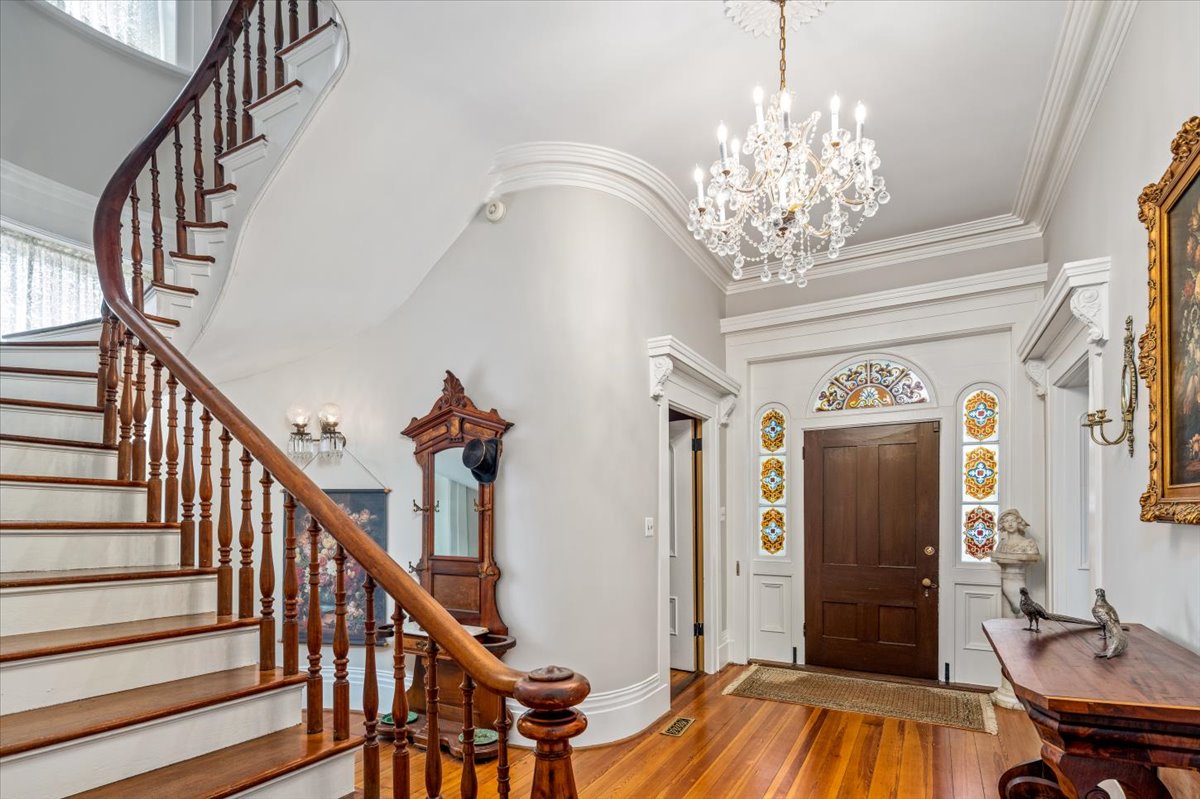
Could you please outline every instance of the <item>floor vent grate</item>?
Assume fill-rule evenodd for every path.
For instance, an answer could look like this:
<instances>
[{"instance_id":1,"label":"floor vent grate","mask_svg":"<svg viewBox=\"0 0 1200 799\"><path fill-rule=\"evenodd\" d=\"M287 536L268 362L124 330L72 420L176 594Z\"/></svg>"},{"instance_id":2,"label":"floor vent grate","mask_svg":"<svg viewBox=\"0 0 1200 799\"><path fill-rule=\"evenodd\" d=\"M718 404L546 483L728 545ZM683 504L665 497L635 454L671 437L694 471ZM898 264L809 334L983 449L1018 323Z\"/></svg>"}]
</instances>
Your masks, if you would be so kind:
<instances>
[{"instance_id":1,"label":"floor vent grate","mask_svg":"<svg viewBox=\"0 0 1200 799\"><path fill-rule=\"evenodd\" d=\"M674 737L681 737L694 721L694 718L681 717L677 717L664 729L662 730L661 734Z\"/></svg>"}]
</instances>

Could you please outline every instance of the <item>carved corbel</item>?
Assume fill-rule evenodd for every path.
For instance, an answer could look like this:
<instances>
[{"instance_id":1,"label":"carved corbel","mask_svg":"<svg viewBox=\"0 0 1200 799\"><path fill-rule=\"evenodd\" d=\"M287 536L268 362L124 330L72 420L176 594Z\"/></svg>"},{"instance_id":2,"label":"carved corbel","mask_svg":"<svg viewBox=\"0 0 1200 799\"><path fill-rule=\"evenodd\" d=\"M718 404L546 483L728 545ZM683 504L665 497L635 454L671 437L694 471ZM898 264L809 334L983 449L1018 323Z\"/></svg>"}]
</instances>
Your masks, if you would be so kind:
<instances>
[{"instance_id":1,"label":"carved corbel","mask_svg":"<svg viewBox=\"0 0 1200 799\"><path fill-rule=\"evenodd\" d=\"M1044 398L1047 392L1047 369L1044 361L1039 359L1030 359L1024 362L1026 377L1033 383L1037 397Z\"/></svg>"},{"instance_id":2,"label":"carved corbel","mask_svg":"<svg viewBox=\"0 0 1200 799\"><path fill-rule=\"evenodd\" d=\"M1069 305L1072 314L1087 327L1089 343L1099 347L1104 345L1108 339L1107 308L1107 288L1089 286L1073 290Z\"/></svg>"},{"instance_id":3,"label":"carved corbel","mask_svg":"<svg viewBox=\"0 0 1200 799\"><path fill-rule=\"evenodd\" d=\"M720 399L718 407L718 420L721 427L727 426L736 407L736 397L731 394Z\"/></svg>"},{"instance_id":4,"label":"carved corbel","mask_svg":"<svg viewBox=\"0 0 1200 799\"><path fill-rule=\"evenodd\" d=\"M658 356L651 359L650 364L650 397L658 403L665 396L665 384L673 372L674 367L673 360L667 356Z\"/></svg>"}]
</instances>

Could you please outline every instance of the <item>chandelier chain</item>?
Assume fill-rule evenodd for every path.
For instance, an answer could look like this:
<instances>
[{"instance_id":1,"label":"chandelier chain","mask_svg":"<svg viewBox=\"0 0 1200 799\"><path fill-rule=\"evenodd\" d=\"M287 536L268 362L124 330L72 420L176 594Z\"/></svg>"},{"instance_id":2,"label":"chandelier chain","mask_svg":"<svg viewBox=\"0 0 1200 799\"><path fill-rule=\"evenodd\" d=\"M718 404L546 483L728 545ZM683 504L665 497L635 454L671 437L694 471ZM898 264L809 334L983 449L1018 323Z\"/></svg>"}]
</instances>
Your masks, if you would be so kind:
<instances>
[{"instance_id":1,"label":"chandelier chain","mask_svg":"<svg viewBox=\"0 0 1200 799\"><path fill-rule=\"evenodd\" d=\"M780 91L786 89L786 21L785 8L786 0L779 0L780 40L779 44L780 56L779 64L780 74Z\"/></svg>"}]
</instances>

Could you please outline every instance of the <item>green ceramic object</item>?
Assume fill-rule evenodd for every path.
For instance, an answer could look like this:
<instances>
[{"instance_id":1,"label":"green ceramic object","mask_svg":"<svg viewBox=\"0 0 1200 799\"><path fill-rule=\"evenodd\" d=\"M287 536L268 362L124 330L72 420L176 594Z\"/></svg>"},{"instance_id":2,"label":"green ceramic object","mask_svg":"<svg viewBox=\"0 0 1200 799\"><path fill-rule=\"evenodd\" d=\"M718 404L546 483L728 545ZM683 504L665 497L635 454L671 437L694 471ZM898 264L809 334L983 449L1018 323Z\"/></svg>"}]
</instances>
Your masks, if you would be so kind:
<instances>
[{"instance_id":1,"label":"green ceramic object","mask_svg":"<svg viewBox=\"0 0 1200 799\"><path fill-rule=\"evenodd\" d=\"M392 713L385 713L380 718L380 723L386 725L394 725ZM414 722L418 719L418 714L410 710L407 715L407 723L410 724Z\"/></svg>"},{"instance_id":2,"label":"green ceramic object","mask_svg":"<svg viewBox=\"0 0 1200 799\"><path fill-rule=\"evenodd\" d=\"M488 729L475 729L474 741L476 745L487 745L496 743L498 740L498 732ZM460 733L458 739L460 743L465 742L464 734Z\"/></svg>"}]
</instances>

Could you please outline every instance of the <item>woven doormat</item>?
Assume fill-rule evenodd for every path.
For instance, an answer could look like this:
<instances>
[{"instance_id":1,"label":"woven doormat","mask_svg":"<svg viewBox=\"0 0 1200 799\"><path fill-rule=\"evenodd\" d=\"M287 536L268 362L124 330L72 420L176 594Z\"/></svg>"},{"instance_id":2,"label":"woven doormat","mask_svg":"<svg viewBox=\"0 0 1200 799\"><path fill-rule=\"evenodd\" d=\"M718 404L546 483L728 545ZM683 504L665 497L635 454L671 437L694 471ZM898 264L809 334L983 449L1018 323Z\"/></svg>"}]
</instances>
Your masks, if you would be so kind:
<instances>
[{"instance_id":1,"label":"woven doormat","mask_svg":"<svg viewBox=\"0 0 1200 799\"><path fill-rule=\"evenodd\" d=\"M752 666L724 690L724 694L875 715L996 734L997 724L989 694L942 688L912 685L756 665Z\"/></svg>"}]
</instances>

